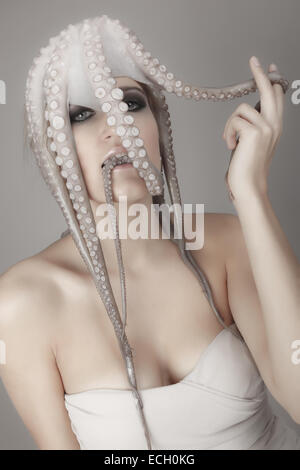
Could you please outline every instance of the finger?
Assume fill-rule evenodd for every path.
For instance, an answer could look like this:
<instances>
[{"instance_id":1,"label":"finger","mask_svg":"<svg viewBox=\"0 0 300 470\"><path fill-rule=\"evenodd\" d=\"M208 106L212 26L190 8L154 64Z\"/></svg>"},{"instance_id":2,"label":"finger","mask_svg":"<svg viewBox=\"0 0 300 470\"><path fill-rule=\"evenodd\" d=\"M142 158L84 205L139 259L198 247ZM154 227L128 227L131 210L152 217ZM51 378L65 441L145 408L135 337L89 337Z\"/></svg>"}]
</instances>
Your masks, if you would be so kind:
<instances>
[{"instance_id":1,"label":"finger","mask_svg":"<svg viewBox=\"0 0 300 470\"><path fill-rule=\"evenodd\" d=\"M242 118L238 116L234 116L230 121L228 125L226 142L229 149L231 149L235 147L237 138L241 135L242 132L246 130L250 127L255 127L250 124L250 123L246 121Z\"/></svg>"},{"instance_id":2,"label":"finger","mask_svg":"<svg viewBox=\"0 0 300 470\"><path fill-rule=\"evenodd\" d=\"M261 65L255 65L254 57L253 55L249 61L250 67L254 77L256 84L261 96L261 113L263 117L264 117L271 123L274 116L276 112L276 104L274 90L270 81L266 74L265 74Z\"/></svg>"},{"instance_id":3,"label":"finger","mask_svg":"<svg viewBox=\"0 0 300 470\"><path fill-rule=\"evenodd\" d=\"M226 138L228 127L230 122L233 117L238 116L242 117L243 118L251 124L258 127L262 127L265 123L265 121L261 114L249 104L247 103L242 103L242 104L237 107L237 108L232 114L228 120L225 126L223 137Z\"/></svg>"},{"instance_id":4,"label":"finger","mask_svg":"<svg viewBox=\"0 0 300 470\"><path fill-rule=\"evenodd\" d=\"M279 117L282 117L284 104L284 93L281 85L279 84L274 84L273 87L276 102L277 110ZM277 65L273 63L269 65L269 72L275 72L273 71L279 72Z\"/></svg>"},{"instance_id":5,"label":"finger","mask_svg":"<svg viewBox=\"0 0 300 470\"><path fill-rule=\"evenodd\" d=\"M276 100L277 106L278 119L281 121L283 116L284 102L284 93L282 89L281 85L277 84L274 85L274 92Z\"/></svg>"}]
</instances>

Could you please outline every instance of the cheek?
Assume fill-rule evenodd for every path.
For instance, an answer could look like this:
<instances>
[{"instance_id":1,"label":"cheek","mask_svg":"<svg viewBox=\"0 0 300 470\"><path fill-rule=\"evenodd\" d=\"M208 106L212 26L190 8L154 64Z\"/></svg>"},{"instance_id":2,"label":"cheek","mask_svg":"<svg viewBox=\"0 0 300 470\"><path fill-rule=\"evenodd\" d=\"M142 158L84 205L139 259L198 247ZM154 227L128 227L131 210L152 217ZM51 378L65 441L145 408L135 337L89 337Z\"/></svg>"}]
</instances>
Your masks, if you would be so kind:
<instances>
[{"instance_id":1,"label":"cheek","mask_svg":"<svg viewBox=\"0 0 300 470\"><path fill-rule=\"evenodd\" d=\"M88 132L86 130L84 131L80 128L73 128L73 133L76 149L80 164L83 170L88 170L92 162L92 150L91 139Z\"/></svg>"},{"instance_id":2,"label":"cheek","mask_svg":"<svg viewBox=\"0 0 300 470\"><path fill-rule=\"evenodd\" d=\"M88 132L88 129L78 128L73 129L73 134L75 146L77 154L83 177L85 182L88 195L91 199L97 200L97 192L99 188L99 185L102 180L102 175L100 167L98 165L97 160L95 157L95 146L92 141L93 132Z\"/></svg>"},{"instance_id":3,"label":"cheek","mask_svg":"<svg viewBox=\"0 0 300 470\"><path fill-rule=\"evenodd\" d=\"M148 152L151 159L155 161L160 158L159 139L159 133L156 121L153 117L148 119L144 125L140 127L140 130Z\"/></svg>"}]
</instances>

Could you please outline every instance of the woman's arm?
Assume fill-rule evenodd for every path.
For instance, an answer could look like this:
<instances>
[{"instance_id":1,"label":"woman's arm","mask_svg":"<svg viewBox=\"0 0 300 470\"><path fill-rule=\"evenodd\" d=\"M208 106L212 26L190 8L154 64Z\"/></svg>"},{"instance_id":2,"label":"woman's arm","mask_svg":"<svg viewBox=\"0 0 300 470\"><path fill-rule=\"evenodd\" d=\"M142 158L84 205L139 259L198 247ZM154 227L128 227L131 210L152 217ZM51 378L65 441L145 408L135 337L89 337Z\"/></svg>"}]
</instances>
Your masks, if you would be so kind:
<instances>
[{"instance_id":1,"label":"woman's arm","mask_svg":"<svg viewBox=\"0 0 300 470\"><path fill-rule=\"evenodd\" d=\"M272 85L260 64L255 62L253 57L249 63L260 93L260 105L255 109L245 102L239 106L228 120L225 127L224 136L228 146L233 151L227 174L227 181L231 194L231 198L238 214L238 224L236 224L235 236L231 236L232 245L229 275L232 287L231 292L234 297L235 313L242 323L242 329L254 328L246 325L254 320L248 315L251 302L256 297L260 307L260 315L263 319L266 341L266 349L274 384L287 409L300 422L300 366L292 361L293 346L300 338L300 264L289 243L272 208L268 195L268 175L271 162L278 142L282 132L284 96L280 84ZM240 295L242 285L238 276L250 279L252 275L256 289L251 289L251 294L242 299ZM255 348L255 339L249 341L249 347ZM269 71L278 69L274 64L269 66ZM250 275L244 276L245 268ZM257 329L257 336L262 332Z\"/></svg>"},{"instance_id":2,"label":"woman's arm","mask_svg":"<svg viewBox=\"0 0 300 470\"><path fill-rule=\"evenodd\" d=\"M252 192L244 203L236 204L239 217L234 217L231 235L231 248L227 251L228 283L233 315L237 319L242 333L257 329L256 334L252 341L254 350L254 344L260 335L264 334L266 338L268 357L262 355L260 360L269 363L275 386L283 400L283 404L296 422L300 423L300 364L296 364L292 359L293 350L292 345L295 340L300 340L300 265L288 241L267 197L261 197ZM264 325L263 332L255 318L259 311ZM251 307L254 301L254 297L258 299L256 313ZM250 294L250 276L255 285ZM243 284L243 279L247 280L247 286ZM248 272L248 277L244 276L244 271Z\"/></svg>"},{"instance_id":3,"label":"woman's arm","mask_svg":"<svg viewBox=\"0 0 300 470\"><path fill-rule=\"evenodd\" d=\"M48 292L45 296L45 289L41 289L38 282L30 289L18 282L18 276L10 272L0 277L0 339L4 342L6 351L6 364L0 363L0 375L9 397L40 450L79 450L80 446L71 428L70 420L64 404L64 389L51 344L49 332L51 330L50 325L46 320L47 305L51 305ZM2 421L2 433L6 427Z\"/></svg>"}]
</instances>

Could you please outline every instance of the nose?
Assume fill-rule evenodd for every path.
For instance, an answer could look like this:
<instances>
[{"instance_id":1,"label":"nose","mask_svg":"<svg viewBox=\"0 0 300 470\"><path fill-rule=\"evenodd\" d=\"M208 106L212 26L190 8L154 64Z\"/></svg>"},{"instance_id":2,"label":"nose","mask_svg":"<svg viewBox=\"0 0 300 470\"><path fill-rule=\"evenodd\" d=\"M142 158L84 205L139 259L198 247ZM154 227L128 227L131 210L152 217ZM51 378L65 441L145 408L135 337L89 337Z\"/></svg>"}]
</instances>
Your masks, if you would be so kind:
<instances>
[{"instance_id":1,"label":"nose","mask_svg":"<svg viewBox=\"0 0 300 470\"><path fill-rule=\"evenodd\" d=\"M117 124L118 118L115 116L109 116L108 113L102 112L104 111L99 111L99 117L98 124L99 122L101 132L104 139L108 139L113 135L118 135L116 134Z\"/></svg>"},{"instance_id":2,"label":"nose","mask_svg":"<svg viewBox=\"0 0 300 470\"><path fill-rule=\"evenodd\" d=\"M116 133L116 126L109 126L106 120L105 121L101 137L104 144L109 144L110 147L114 146L118 146L122 145L121 137Z\"/></svg>"},{"instance_id":3,"label":"nose","mask_svg":"<svg viewBox=\"0 0 300 470\"><path fill-rule=\"evenodd\" d=\"M109 126L107 122L105 120L105 124L103 126L101 134L101 146L103 150L102 153L102 162L101 167L102 169L104 165L104 161L107 154L109 152L113 149L118 147L123 150L125 154L127 152L122 143L121 137L116 133L116 126Z\"/></svg>"}]
</instances>

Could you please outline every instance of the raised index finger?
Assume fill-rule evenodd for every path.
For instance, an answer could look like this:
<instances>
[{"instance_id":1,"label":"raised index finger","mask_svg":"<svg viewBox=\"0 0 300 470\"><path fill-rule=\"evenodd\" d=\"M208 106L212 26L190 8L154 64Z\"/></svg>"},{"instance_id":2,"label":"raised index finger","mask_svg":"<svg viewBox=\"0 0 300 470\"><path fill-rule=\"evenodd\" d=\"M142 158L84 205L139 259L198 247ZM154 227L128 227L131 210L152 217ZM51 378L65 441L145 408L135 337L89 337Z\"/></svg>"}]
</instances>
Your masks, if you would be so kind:
<instances>
[{"instance_id":1,"label":"raised index finger","mask_svg":"<svg viewBox=\"0 0 300 470\"><path fill-rule=\"evenodd\" d=\"M279 115L279 117L281 117L283 113L284 99L284 93L281 85L279 84L274 84L272 85L274 92L275 98L277 106L277 111ZM275 72L273 71L279 72L278 67L276 66L277 65L273 63L269 65L269 72Z\"/></svg>"},{"instance_id":2,"label":"raised index finger","mask_svg":"<svg viewBox=\"0 0 300 470\"><path fill-rule=\"evenodd\" d=\"M272 118L276 115L276 101L274 93L274 90L270 81L266 74L265 74L261 65L255 65L255 56L252 56L249 61L250 67L252 72L259 91L261 96L260 112L264 118L265 117L268 122L272 122Z\"/></svg>"}]
</instances>

